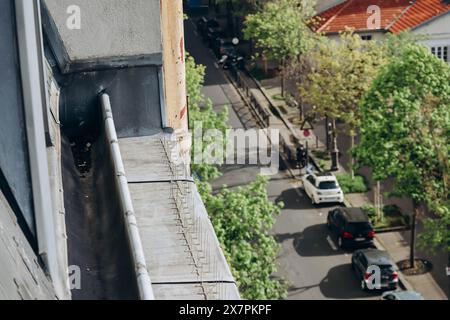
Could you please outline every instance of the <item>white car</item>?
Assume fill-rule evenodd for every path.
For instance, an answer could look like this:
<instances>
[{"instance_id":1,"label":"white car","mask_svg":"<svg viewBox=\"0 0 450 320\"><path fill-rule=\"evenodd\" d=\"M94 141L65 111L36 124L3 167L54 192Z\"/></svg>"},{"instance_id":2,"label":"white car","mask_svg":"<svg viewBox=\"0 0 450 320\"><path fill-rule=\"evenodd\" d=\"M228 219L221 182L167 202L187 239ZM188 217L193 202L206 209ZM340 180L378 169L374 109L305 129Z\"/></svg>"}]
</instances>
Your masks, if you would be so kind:
<instances>
[{"instance_id":1,"label":"white car","mask_svg":"<svg viewBox=\"0 0 450 320\"><path fill-rule=\"evenodd\" d=\"M335 176L330 173L312 173L303 176L302 180L304 188L306 194L310 197L313 204L326 203L344 203L344 195L341 189Z\"/></svg>"}]
</instances>

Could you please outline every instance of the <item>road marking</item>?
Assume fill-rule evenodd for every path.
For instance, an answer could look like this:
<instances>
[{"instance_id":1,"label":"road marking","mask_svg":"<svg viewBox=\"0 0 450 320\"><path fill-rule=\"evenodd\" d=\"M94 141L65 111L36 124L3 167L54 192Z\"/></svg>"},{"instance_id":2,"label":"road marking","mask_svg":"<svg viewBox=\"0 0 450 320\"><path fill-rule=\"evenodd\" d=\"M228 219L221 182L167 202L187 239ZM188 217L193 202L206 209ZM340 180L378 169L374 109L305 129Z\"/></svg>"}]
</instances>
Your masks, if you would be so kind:
<instances>
[{"instance_id":1,"label":"road marking","mask_svg":"<svg viewBox=\"0 0 450 320\"><path fill-rule=\"evenodd\" d=\"M219 66L217 62L214 62L214 65L216 69L219 69Z\"/></svg>"},{"instance_id":2,"label":"road marking","mask_svg":"<svg viewBox=\"0 0 450 320\"><path fill-rule=\"evenodd\" d=\"M327 241L332 249L332 250L337 251L338 249L334 242L329 235L328 237L327 235Z\"/></svg>"}]
</instances>

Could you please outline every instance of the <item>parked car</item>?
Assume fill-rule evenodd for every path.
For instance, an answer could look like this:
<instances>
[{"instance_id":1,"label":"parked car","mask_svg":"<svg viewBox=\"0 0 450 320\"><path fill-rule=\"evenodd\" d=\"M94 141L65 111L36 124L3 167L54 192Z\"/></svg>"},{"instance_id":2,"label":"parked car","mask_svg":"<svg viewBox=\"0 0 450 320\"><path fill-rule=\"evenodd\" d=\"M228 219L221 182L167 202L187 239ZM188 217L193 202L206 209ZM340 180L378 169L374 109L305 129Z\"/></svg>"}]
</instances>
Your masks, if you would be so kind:
<instances>
[{"instance_id":1,"label":"parked car","mask_svg":"<svg viewBox=\"0 0 450 320\"><path fill-rule=\"evenodd\" d=\"M335 176L330 173L312 173L303 176L302 180L305 192L310 198L313 204L326 203L344 203L344 195L341 189Z\"/></svg>"},{"instance_id":2,"label":"parked car","mask_svg":"<svg viewBox=\"0 0 450 320\"><path fill-rule=\"evenodd\" d=\"M223 57L225 55L232 55L237 53L237 49L235 45L230 41L224 38L216 38L213 42L212 49L215 54L219 59Z\"/></svg>"},{"instance_id":3,"label":"parked car","mask_svg":"<svg viewBox=\"0 0 450 320\"><path fill-rule=\"evenodd\" d=\"M208 29L212 28L218 30L220 29L220 25L218 21L215 19L208 19L207 17L203 16L199 20L198 19L196 24L198 33L199 33L205 40L207 35Z\"/></svg>"},{"instance_id":4,"label":"parked car","mask_svg":"<svg viewBox=\"0 0 450 320\"><path fill-rule=\"evenodd\" d=\"M327 225L331 232L337 236L338 244L340 248L349 247L369 247L373 246L373 241L375 234L373 227L367 214L359 208L339 208L329 211L327 218Z\"/></svg>"},{"instance_id":5,"label":"parked car","mask_svg":"<svg viewBox=\"0 0 450 320\"><path fill-rule=\"evenodd\" d=\"M387 252L375 249L362 249L354 252L352 258L351 265L359 281L362 290L374 289L393 290L397 290L398 286L398 268ZM371 289L369 285L372 279L373 268L379 268L379 283Z\"/></svg>"},{"instance_id":6,"label":"parked car","mask_svg":"<svg viewBox=\"0 0 450 320\"><path fill-rule=\"evenodd\" d=\"M387 292L382 293L381 300L424 300L423 296L419 293L414 291L387 291Z\"/></svg>"},{"instance_id":7,"label":"parked car","mask_svg":"<svg viewBox=\"0 0 450 320\"><path fill-rule=\"evenodd\" d=\"M204 38L208 46L212 49L214 48L214 44L215 44L217 40L225 37L225 33L219 28L208 28L206 32L206 34Z\"/></svg>"}]
</instances>

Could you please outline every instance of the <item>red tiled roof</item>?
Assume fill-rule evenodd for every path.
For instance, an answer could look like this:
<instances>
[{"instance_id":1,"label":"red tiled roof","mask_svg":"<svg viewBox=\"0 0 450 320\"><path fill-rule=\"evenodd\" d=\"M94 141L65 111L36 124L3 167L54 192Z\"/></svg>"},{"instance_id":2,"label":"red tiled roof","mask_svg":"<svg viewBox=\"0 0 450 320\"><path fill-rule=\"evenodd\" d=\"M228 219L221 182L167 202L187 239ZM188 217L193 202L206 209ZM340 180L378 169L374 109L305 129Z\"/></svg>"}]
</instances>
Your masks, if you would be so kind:
<instances>
[{"instance_id":1,"label":"red tiled roof","mask_svg":"<svg viewBox=\"0 0 450 320\"><path fill-rule=\"evenodd\" d=\"M357 31L366 31L370 30L367 23L368 18L373 14L367 10L372 5L376 5L380 7L381 19L381 24L379 30L386 30L395 33L419 26L429 20L442 14L450 11L450 3L446 4L441 0L348 0L323 12L317 16L318 20L314 25L314 29L318 32L331 33L344 31L348 27L353 28Z\"/></svg>"}]
</instances>

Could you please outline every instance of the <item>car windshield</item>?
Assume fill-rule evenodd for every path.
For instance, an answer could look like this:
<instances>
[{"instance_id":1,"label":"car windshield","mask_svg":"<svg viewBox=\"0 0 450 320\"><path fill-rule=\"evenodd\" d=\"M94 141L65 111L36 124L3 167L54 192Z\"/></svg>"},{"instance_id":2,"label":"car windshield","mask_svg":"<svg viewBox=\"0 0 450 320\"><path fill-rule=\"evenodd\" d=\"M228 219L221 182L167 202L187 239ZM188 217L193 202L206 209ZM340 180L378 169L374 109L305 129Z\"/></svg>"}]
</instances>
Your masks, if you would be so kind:
<instances>
[{"instance_id":1,"label":"car windshield","mask_svg":"<svg viewBox=\"0 0 450 320\"><path fill-rule=\"evenodd\" d=\"M319 189L326 190L333 189L337 189L338 187L337 183L334 181L324 181L319 183Z\"/></svg>"}]
</instances>

